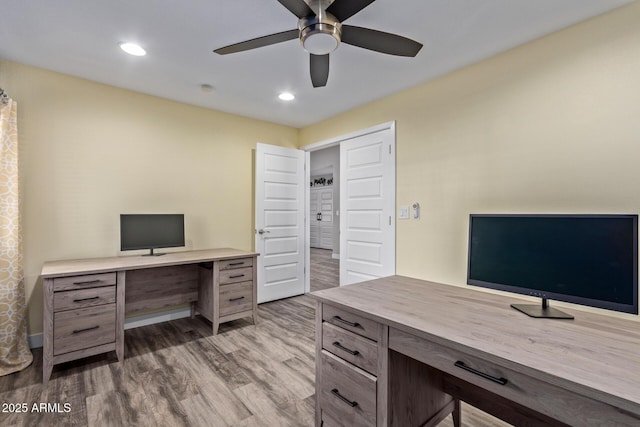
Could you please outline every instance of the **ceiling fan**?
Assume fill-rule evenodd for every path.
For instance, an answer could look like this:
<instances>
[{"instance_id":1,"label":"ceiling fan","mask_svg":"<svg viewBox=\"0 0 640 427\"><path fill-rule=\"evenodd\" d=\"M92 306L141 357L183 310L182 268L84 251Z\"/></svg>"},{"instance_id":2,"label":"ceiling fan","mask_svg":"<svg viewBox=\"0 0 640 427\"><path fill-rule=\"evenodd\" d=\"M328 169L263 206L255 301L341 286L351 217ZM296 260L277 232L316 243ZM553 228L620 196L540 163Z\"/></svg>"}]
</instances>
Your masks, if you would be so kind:
<instances>
[{"instance_id":1,"label":"ceiling fan","mask_svg":"<svg viewBox=\"0 0 640 427\"><path fill-rule=\"evenodd\" d=\"M376 0L277 0L298 18L298 28L245 41L214 50L214 52L223 55L240 52L299 38L304 49L310 53L310 73L313 87L322 87L326 85L329 73L329 53L336 49L341 42L377 52L398 56L415 57L422 47L421 43L398 35L361 27L342 24L342 22L359 12Z\"/></svg>"}]
</instances>

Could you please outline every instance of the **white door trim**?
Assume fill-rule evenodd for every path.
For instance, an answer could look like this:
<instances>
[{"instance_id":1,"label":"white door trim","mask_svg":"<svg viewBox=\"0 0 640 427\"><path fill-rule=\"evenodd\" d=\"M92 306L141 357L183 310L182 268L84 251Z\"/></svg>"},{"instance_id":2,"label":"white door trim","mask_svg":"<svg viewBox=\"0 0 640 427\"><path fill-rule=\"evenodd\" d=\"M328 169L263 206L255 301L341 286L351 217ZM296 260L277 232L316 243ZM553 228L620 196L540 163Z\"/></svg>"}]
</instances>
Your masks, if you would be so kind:
<instances>
[{"instance_id":1,"label":"white door trim","mask_svg":"<svg viewBox=\"0 0 640 427\"><path fill-rule=\"evenodd\" d=\"M305 211L304 215L305 229L305 244L304 248L305 252L305 272L304 276L305 284L305 294L310 292L310 275L311 271L310 258L310 193L309 189L310 187L310 152L305 150L305 162Z\"/></svg>"},{"instance_id":2,"label":"white door trim","mask_svg":"<svg viewBox=\"0 0 640 427\"><path fill-rule=\"evenodd\" d=\"M311 152L327 148L338 145L343 141L387 129L391 129L395 137L395 121L391 121L385 123L373 126L365 129L352 132L347 134L310 144L300 148L302 150L309 152Z\"/></svg>"}]
</instances>

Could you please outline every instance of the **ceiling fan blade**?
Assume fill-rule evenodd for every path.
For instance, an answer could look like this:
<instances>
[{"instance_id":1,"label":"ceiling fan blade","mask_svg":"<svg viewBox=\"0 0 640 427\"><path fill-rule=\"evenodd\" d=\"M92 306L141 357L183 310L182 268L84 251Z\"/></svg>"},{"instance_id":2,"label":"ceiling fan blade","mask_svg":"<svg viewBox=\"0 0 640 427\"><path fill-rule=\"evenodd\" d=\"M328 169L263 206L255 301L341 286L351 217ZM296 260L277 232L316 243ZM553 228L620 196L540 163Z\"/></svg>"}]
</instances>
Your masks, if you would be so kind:
<instances>
[{"instance_id":1,"label":"ceiling fan blade","mask_svg":"<svg viewBox=\"0 0 640 427\"><path fill-rule=\"evenodd\" d=\"M295 29L249 40L224 47L214 50L215 53L222 55L240 52L248 50L262 47L298 38L299 34L299 30Z\"/></svg>"},{"instance_id":2,"label":"ceiling fan blade","mask_svg":"<svg viewBox=\"0 0 640 427\"><path fill-rule=\"evenodd\" d=\"M329 54L322 55L318 55L310 54L310 71L312 83L314 88L320 87L324 87L327 83L329 72Z\"/></svg>"},{"instance_id":3,"label":"ceiling fan blade","mask_svg":"<svg viewBox=\"0 0 640 427\"><path fill-rule=\"evenodd\" d=\"M375 0L336 0L325 10L329 13L336 17L341 22L361 11Z\"/></svg>"},{"instance_id":4,"label":"ceiling fan blade","mask_svg":"<svg viewBox=\"0 0 640 427\"><path fill-rule=\"evenodd\" d=\"M382 53L393 55L411 57L415 57L422 47L421 43L415 41L398 35L356 26L344 25L342 27L341 42Z\"/></svg>"},{"instance_id":5,"label":"ceiling fan blade","mask_svg":"<svg viewBox=\"0 0 640 427\"><path fill-rule=\"evenodd\" d=\"M314 13L304 0L278 0L282 5L299 18L301 18L312 15L316 15Z\"/></svg>"}]
</instances>

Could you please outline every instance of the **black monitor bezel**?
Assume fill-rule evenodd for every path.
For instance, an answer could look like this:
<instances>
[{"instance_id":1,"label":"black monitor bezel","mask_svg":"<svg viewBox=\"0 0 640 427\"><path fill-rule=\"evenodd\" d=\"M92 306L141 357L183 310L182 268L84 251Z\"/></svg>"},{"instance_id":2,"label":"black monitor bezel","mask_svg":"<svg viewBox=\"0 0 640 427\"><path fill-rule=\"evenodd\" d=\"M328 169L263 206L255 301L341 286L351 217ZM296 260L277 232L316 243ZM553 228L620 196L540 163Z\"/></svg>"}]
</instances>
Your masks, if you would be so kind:
<instances>
[{"instance_id":1,"label":"black monitor bezel","mask_svg":"<svg viewBox=\"0 0 640 427\"><path fill-rule=\"evenodd\" d=\"M120 245L121 251L130 251L137 250L154 249L167 248L180 247L184 247L186 243L184 219L184 214L120 214ZM122 225L123 217L180 217L182 226L182 241L178 243L174 244L150 245L143 245L129 246L125 248L123 245L123 229Z\"/></svg>"},{"instance_id":2,"label":"black monitor bezel","mask_svg":"<svg viewBox=\"0 0 640 427\"><path fill-rule=\"evenodd\" d=\"M639 315L638 306L638 214L632 214L469 214L469 228L467 258L467 284L474 286L525 295L571 303L598 308ZM633 258L634 262L633 269L633 304L625 304L552 292L542 291L538 292L534 289L478 280L470 278L471 264L471 243L473 223L473 218L490 218L488 217L509 218L602 218L625 218L633 220Z\"/></svg>"}]
</instances>

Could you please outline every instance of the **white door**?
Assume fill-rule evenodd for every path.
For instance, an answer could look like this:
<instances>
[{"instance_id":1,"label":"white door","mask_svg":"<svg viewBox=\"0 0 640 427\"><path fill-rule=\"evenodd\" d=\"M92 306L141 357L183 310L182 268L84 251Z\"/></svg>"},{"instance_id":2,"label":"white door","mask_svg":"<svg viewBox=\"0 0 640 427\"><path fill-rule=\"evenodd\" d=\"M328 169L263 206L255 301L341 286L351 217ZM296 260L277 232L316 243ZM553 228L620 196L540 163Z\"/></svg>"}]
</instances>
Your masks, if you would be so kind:
<instances>
[{"instance_id":1,"label":"white door","mask_svg":"<svg viewBox=\"0 0 640 427\"><path fill-rule=\"evenodd\" d=\"M310 204L311 208L309 213L311 217L310 222L310 246L314 248L329 249L333 249L333 188L324 188L320 187L311 189L310 200Z\"/></svg>"},{"instance_id":2,"label":"white door","mask_svg":"<svg viewBox=\"0 0 640 427\"><path fill-rule=\"evenodd\" d=\"M340 146L341 195L340 238L340 286L395 274L395 128L391 126L382 130L359 136L343 141Z\"/></svg>"},{"instance_id":3,"label":"white door","mask_svg":"<svg viewBox=\"0 0 640 427\"><path fill-rule=\"evenodd\" d=\"M256 178L255 195L256 213L255 217L256 229L256 251L259 252L257 278L257 302L261 303L305 293L305 246L304 222L305 194L305 155L303 151L258 143L256 149Z\"/></svg>"}]
</instances>

